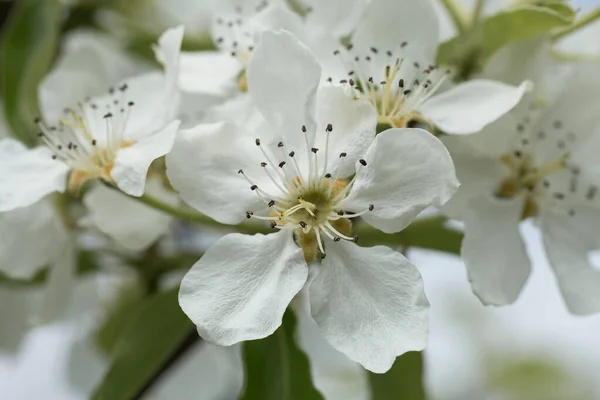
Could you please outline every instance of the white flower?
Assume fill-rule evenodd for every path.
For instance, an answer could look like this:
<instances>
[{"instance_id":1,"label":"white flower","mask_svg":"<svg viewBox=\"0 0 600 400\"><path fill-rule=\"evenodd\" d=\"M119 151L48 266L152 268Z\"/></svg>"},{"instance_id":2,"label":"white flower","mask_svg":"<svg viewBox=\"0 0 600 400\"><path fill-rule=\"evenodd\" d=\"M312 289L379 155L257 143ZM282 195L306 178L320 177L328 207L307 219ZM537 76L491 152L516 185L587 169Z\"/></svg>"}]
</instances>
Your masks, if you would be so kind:
<instances>
[{"instance_id":1,"label":"white flower","mask_svg":"<svg viewBox=\"0 0 600 400\"><path fill-rule=\"evenodd\" d=\"M525 82L517 87L490 80L479 79L460 84L441 94L435 95L450 72L434 65L438 41L438 22L435 11L429 0L373 0L366 7L351 37L352 44L347 48L341 46L332 52L339 58L338 63L331 64L325 60L321 60L327 67L324 75L328 81L346 83L351 87L353 95L369 100L377 110L379 123L394 127L406 127L409 121L414 120L433 123L445 133L456 134L468 134L477 132L513 108L529 88L529 83Z\"/></svg>"},{"instance_id":2,"label":"white flower","mask_svg":"<svg viewBox=\"0 0 600 400\"><path fill-rule=\"evenodd\" d=\"M175 83L177 75L178 56L183 30L177 28L166 32L161 38L157 56L166 63L165 74L154 72L135 77L109 91L109 95L86 100L65 111L64 117L58 120L38 121L41 139L46 145L31 150L19 149L14 150L17 145L6 138L0 148L0 212L31 205L53 191L63 191L67 187L75 192L88 180L100 178L114 183L127 194L138 196L143 193L147 169L152 161L168 152L172 145L179 122L171 117L176 110L178 93ZM68 185L66 178L69 173Z\"/></svg>"},{"instance_id":3,"label":"white flower","mask_svg":"<svg viewBox=\"0 0 600 400\"><path fill-rule=\"evenodd\" d=\"M224 345L269 336L280 325L285 309L307 280L309 263L320 263L321 272L309 288L312 315L325 337L335 348L369 369L378 372L386 371L398 355L410 350L422 349L426 340L428 302L424 296L421 277L416 268L399 253L385 247L360 248L351 233L352 220L360 216L368 223L386 232L395 232L405 228L421 210L432 204L440 205L448 200L458 185L449 155L439 140L425 131L417 129L391 129L375 137L376 115L368 102L349 98L339 86L317 89L322 69L310 51L289 33L264 32L248 67L249 93L265 121L255 133L229 123L202 125L182 131L167 159L167 175L183 200L221 223L237 224L247 217L267 221L278 232L266 235L231 234L222 238L195 264L182 281L179 303L206 340Z\"/></svg>"},{"instance_id":4,"label":"white flower","mask_svg":"<svg viewBox=\"0 0 600 400\"><path fill-rule=\"evenodd\" d=\"M446 212L455 217L464 219L466 232L462 252L474 293L486 304L503 305L515 301L521 291L530 272L530 262L518 229L520 221L533 217L540 228L549 260L556 274L561 291L570 311L575 314L586 314L600 311L600 272L593 269L587 259L587 252L600 247L600 205L598 201L599 180L597 154L599 149L600 125L596 110L590 106L599 91L598 82L591 79L599 68L594 64L577 66L567 81L560 96L545 109L516 121L510 114L477 135L446 138L445 142L453 156L462 185L456 195L445 207Z\"/></svg>"},{"instance_id":5,"label":"white flower","mask_svg":"<svg viewBox=\"0 0 600 400\"><path fill-rule=\"evenodd\" d=\"M194 93L202 93L220 96L224 96L247 91L247 82L245 73L252 51L256 47L260 32L267 30L273 30L284 29L294 34L312 49L313 36L311 30L306 27L300 16L296 14L281 0L270 1L260 0L243 1L238 0L224 3L220 10L215 12L213 20L212 38L219 51L181 52L181 71L179 79L179 85L183 91ZM336 43L331 39L330 46Z\"/></svg>"}]
</instances>

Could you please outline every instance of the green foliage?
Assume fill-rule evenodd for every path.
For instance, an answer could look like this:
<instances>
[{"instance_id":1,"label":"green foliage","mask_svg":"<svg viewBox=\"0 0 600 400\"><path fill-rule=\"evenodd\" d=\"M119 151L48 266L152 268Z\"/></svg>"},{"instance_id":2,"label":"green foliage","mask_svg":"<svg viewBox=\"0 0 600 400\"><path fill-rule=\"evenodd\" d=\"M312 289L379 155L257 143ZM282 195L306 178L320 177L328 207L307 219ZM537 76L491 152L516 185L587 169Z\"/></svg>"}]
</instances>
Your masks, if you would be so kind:
<instances>
[{"instance_id":1,"label":"green foliage","mask_svg":"<svg viewBox=\"0 0 600 400\"><path fill-rule=\"evenodd\" d=\"M39 115L37 100L37 86L49 69L54 59L59 40L61 12L62 8L58 0L21 0L16 2L0 40L0 85L6 119L15 137L31 146L34 142L37 129L33 123L33 119Z\"/></svg>"},{"instance_id":2,"label":"green foliage","mask_svg":"<svg viewBox=\"0 0 600 400\"><path fill-rule=\"evenodd\" d=\"M122 331L112 349L113 357L111 365L102 382L96 389L92 398L96 400L128 400L134 397L158 371L190 333L196 334L192 325L180 308L177 299L178 289L173 289L148 298L143 303L138 305L134 313L123 314L123 319L127 314L131 320Z\"/></svg>"},{"instance_id":3,"label":"green foliage","mask_svg":"<svg viewBox=\"0 0 600 400\"><path fill-rule=\"evenodd\" d=\"M244 360L246 381L245 389L239 400L323 400L322 395L313 387L308 360L305 354L296 346L294 334L296 323L295 317L289 309L284 316L282 326L272 335L264 339L244 343Z\"/></svg>"},{"instance_id":4,"label":"green foliage","mask_svg":"<svg viewBox=\"0 0 600 400\"><path fill-rule=\"evenodd\" d=\"M369 378L372 391L372 400L425 400L426 398L423 386L423 369L422 354L419 352L409 352L397 358L391 369L386 374L379 374L369 373Z\"/></svg>"},{"instance_id":5,"label":"green foliage","mask_svg":"<svg viewBox=\"0 0 600 400\"><path fill-rule=\"evenodd\" d=\"M459 80L464 80L482 69L486 62L494 53L507 44L542 34L556 28L567 26L573 21L574 13L568 6L560 3L552 3L545 6L535 5L527 5L511 10L500 12L478 23L460 35L442 44L439 49L437 59L438 64L446 64L457 68L457 76Z\"/></svg>"}]
</instances>

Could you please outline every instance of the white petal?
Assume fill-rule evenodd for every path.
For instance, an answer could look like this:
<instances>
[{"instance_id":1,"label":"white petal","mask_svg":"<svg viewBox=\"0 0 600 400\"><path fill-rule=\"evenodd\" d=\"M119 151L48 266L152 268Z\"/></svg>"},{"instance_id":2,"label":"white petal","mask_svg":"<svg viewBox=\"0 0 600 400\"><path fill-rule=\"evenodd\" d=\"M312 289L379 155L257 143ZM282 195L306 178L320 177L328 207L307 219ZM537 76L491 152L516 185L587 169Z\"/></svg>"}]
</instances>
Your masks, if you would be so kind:
<instances>
[{"instance_id":1,"label":"white petal","mask_svg":"<svg viewBox=\"0 0 600 400\"><path fill-rule=\"evenodd\" d=\"M335 176L346 177L354 172L355 164L365 153L374 140L377 122L377 113L368 101L361 99L355 99L347 95L343 87L339 86L324 86L319 89L317 100L317 129L314 147L319 148L319 155L322 160L328 147L328 166L327 171ZM327 147L327 136L326 129L329 123L334 129L329 135L329 142ZM347 153L346 157L340 158L339 154L343 152Z\"/></svg>"},{"instance_id":2,"label":"white petal","mask_svg":"<svg viewBox=\"0 0 600 400\"><path fill-rule=\"evenodd\" d=\"M529 82L523 82L519 87L489 80L476 79L459 85L441 94L435 96L422 105L419 111L428 119L438 126L443 131L450 134L469 134L477 132L496 120L516 106L526 92L530 90L531 86Z\"/></svg>"},{"instance_id":3,"label":"white petal","mask_svg":"<svg viewBox=\"0 0 600 400\"><path fill-rule=\"evenodd\" d=\"M145 68L125 53L115 40L106 35L98 34L91 31L76 31L67 35L62 47L60 56L51 72L44 78L38 87L40 109L45 120L54 125L63 116L65 107L75 107L76 103L88 97L96 96L107 91L110 86L125 78L136 74Z\"/></svg>"},{"instance_id":4,"label":"white petal","mask_svg":"<svg viewBox=\"0 0 600 400\"><path fill-rule=\"evenodd\" d=\"M252 182L268 193L273 192L273 185L261 167L262 156L254 142L252 136L236 125L228 123L218 123L214 124L202 124L188 130L182 130L178 135L172 150L166 157L167 175L171 183L185 202L219 222L229 224L237 224L245 219L246 211L263 208L266 206L256 193L250 189L251 184L238 172L241 168Z\"/></svg>"},{"instance_id":5,"label":"white petal","mask_svg":"<svg viewBox=\"0 0 600 400\"><path fill-rule=\"evenodd\" d=\"M373 0L368 5L353 35L352 40L354 47L368 51L372 46L382 51L392 50L400 43L405 41L410 44L405 50L411 54L411 58L424 64L431 63L435 58L438 42L438 22L436 13L430 0Z\"/></svg>"},{"instance_id":6,"label":"white petal","mask_svg":"<svg viewBox=\"0 0 600 400\"><path fill-rule=\"evenodd\" d=\"M341 241L327 245L327 257L323 260L321 271L309 288L312 315L327 340L337 349L369 370L378 373L384 373L391 367L396 357L408 351L424 349L427 340L429 303L426 298L420 273L403 255L384 246L362 248L351 242Z\"/></svg>"},{"instance_id":7,"label":"white petal","mask_svg":"<svg viewBox=\"0 0 600 400\"><path fill-rule=\"evenodd\" d=\"M372 203L374 210L363 215L366 222L387 233L397 232L405 228L416 216L421 211L431 205L439 206L447 202L456 191L458 184L451 158L443 144L429 132L419 129L390 129L378 135L372 145L363 157L368 165L364 167L357 163L356 181L348 196L341 205L344 210L356 212L365 211Z\"/></svg>"},{"instance_id":8,"label":"white petal","mask_svg":"<svg viewBox=\"0 0 600 400\"><path fill-rule=\"evenodd\" d=\"M491 194L495 192L500 185L505 173L505 166L496 158L489 157L478 150L475 146L471 145L471 139L484 133L483 132L478 134L466 136L445 136L440 139L445 145L452 157L456 171L457 177L460 182L460 186L457 191L447 203L442 208L445 214L452 218L458 219L462 219L462 212L468 207L468 203L471 198L483 194Z\"/></svg>"},{"instance_id":9,"label":"white petal","mask_svg":"<svg viewBox=\"0 0 600 400\"><path fill-rule=\"evenodd\" d=\"M194 265L182 280L179 296L179 301L183 310L197 326L199 334L208 341L221 345L229 345L245 340L252 340L266 337L273 333L281 324L283 314L293 297L300 291L307 279L308 271L301 249L295 244L290 230L283 230L277 233L266 235L259 234L253 235L230 234L222 238L206 252L202 258Z\"/></svg>"},{"instance_id":10,"label":"white petal","mask_svg":"<svg viewBox=\"0 0 600 400\"><path fill-rule=\"evenodd\" d=\"M555 273L563 297L570 312L577 315L585 315L600 312L600 272L591 265L588 259L588 252L598 248L597 232L600 212L596 209L577 209L573 217L548 211L544 212L540 217L540 225L543 235L544 246L550 263Z\"/></svg>"},{"instance_id":11,"label":"white petal","mask_svg":"<svg viewBox=\"0 0 600 400\"><path fill-rule=\"evenodd\" d=\"M170 119L174 116L179 105L180 97L179 93L178 82L180 71L180 53L184 32L184 26L180 26L168 29L159 37L158 45L154 47L155 54L158 60L163 64L165 80L163 109L165 110L165 118ZM158 121L164 122L159 119Z\"/></svg>"},{"instance_id":12,"label":"white petal","mask_svg":"<svg viewBox=\"0 0 600 400\"><path fill-rule=\"evenodd\" d=\"M96 185L84 195L83 201L88 210L88 216L91 221L98 229L112 238L118 245L134 251L142 251L169 231L170 216L143 204L117 191L108 188L103 185ZM156 198L168 204L177 205L177 196L165 189L159 179L149 178L146 187L146 192Z\"/></svg>"},{"instance_id":13,"label":"white petal","mask_svg":"<svg viewBox=\"0 0 600 400\"><path fill-rule=\"evenodd\" d=\"M227 53L216 51L203 51L201 52L182 52L181 57L181 68L179 78L179 86L183 91L205 93L217 95L225 95L233 91L236 86L236 80L242 69L241 63L234 57Z\"/></svg>"},{"instance_id":14,"label":"white petal","mask_svg":"<svg viewBox=\"0 0 600 400\"><path fill-rule=\"evenodd\" d=\"M515 301L519 295L530 273L531 267L524 243L519 232L519 224L522 215L523 199L497 199L490 196L481 195L472 199L463 212L465 227L465 236L462 246L461 253L465 263L472 290L483 303L497 306L509 304Z\"/></svg>"},{"instance_id":15,"label":"white petal","mask_svg":"<svg viewBox=\"0 0 600 400\"><path fill-rule=\"evenodd\" d=\"M344 354L336 350L327 342L310 313L308 286L305 286L292 303L297 320L296 334L298 345L307 355L310 361L311 373L314 385L323 395L326 400L370 400L370 388L367 373L359 364L351 360Z\"/></svg>"},{"instance_id":16,"label":"white petal","mask_svg":"<svg viewBox=\"0 0 600 400\"><path fill-rule=\"evenodd\" d=\"M321 68L315 57L306 46L289 33L285 31L273 32L266 31L262 33L260 42L253 52L247 71L249 92L259 110L263 115L280 133L286 146L297 151L304 147L304 140L299 131L304 124L310 134L314 133L313 110L316 91L320 78Z\"/></svg>"},{"instance_id":17,"label":"white petal","mask_svg":"<svg viewBox=\"0 0 600 400\"><path fill-rule=\"evenodd\" d=\"M135 196L141 196L144 190L147 172L150 165L154 160L168 153L172 148L177 130L179 125L179 121L174 121L153 135L142 139L131 146L119 150L111 174L112 177L119 188L126 193Z\"/></svg>"},{"instance_id":18,"label":"white petal","mask_svg":"<svg viewBox=\"0 0 600 400\"><path fill-rule=\"evenodd\" d=\"M50 199L44 199L32 205L11 211L0 213L0 266L0 271L14 278L30 278L39 268L48 266L49 262L55 259L62 251L67 239L65 229ZM35 247L32 250L32 243Z\"/></svg>"},{"instance_id":19,"label":"white petal","mask_svg":"<svg viewBox=\"0 0 600 400\"><path fill-rule=\"evenodd\" d=\"M361 17L366 4L366 0L346 0L341 7L339 0L305 0L304 3L312 10L306 14L306 18L307 22L317 27L326 29L332 33L337 37L341 37L349 34L357 24Z\"/></svg>"},{"instance_id":20,"label":"white petal","mask_svg":"<svg viewBox=\"0 0 600 400\"><path fill-rule=\"evenodd\" d=\"M28 149L21 143L13 139L6 138L0 140L0 212L8 211L21 207L26 207L38 201L48 194L56 191L63 192L66 187L66 177L70 167L61 162L52 159L50 150L43 146L32 149Z\"/></svg>"}]
</instances>

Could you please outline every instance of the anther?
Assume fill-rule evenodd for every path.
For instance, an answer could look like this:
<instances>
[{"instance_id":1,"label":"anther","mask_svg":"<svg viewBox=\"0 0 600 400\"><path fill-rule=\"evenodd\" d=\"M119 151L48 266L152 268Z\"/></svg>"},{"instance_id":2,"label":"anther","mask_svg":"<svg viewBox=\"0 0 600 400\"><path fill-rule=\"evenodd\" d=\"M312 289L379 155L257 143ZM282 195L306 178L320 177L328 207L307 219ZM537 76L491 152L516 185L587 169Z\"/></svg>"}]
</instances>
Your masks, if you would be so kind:
<instances>
[{"instance_id":1,"label":"anther","mask_svg":"<svg viewBox=\"0 0 600 400\"><path fill-rule=\"evenodd\" d=\"M292 151L288 154L289 156L289 157L293 158L295 154L295 153L296 152Z\"/></svg>"},{"instance_id":2,"label":"anther","mask_svg":"<svg viewBox=\"0 0 600 400\"><path fill-rule=\"evenodd\" d=\"M359 162L361 165L366 166L367 164L367 163L364 159L360 159Z\"/></svg>"},{"instance_id":3,"label":"anther","mask_svg":"<svg viewBox=\"0 0 600 400\"><path fill-rule=\"evenodd\" d=\"M91 143L94 147L97 143L97 140L95 139L93 139Z\"/></svg>"},{"instance_id":4,"label":"anther","mask_svg":"<svg viewBox=\"0 0 600 400\"><path fill-rule=\"evenodd\" d=\"M119 90L123 92L127 90L128 88L128 86L125 82L123 85L119 87Z\"/></svg>"},{"instance_id":5,"label":"anther","mask_svg":"<svg viewBox=\"0 0 600 400\"><path fill-rule=\"evenodd\" d=\"M271 207L274 205L275 205L275 201L274 200L270 200L272 201L269 201L268 206Z\"/></svg>"},{"instance_id":6,"label":"anther","mask_svg":"<svg viewBox=\"0 0 600 400\"><path fill-rule=\"evenodd\" d=\"M373 47L370 48L370 49L373 53L377 54L378 52L377 48Z\"/></svg>"},{"instance_id":7,"label":"anther","mask_svg":"<svg viewBox=\"0 0 600 400\"><path fill-rule=\"evenodd\" d=\"M325 173L325 178L331 178L332 174L331 176L331 173L327 173L326 175Z\"/></svg>"},{"instance_id":8,"label":"anther","mask_svg":"<svg viewBox=\"0 0 600 400\"><path fill-rule=\"evenodd\" d=\"M404 79L400 79L399 82L399 88L404 88Z\"/></svg>"},{"instance_id":9,"label":"anther","mask_svg":"<svg viewBox=\"0 0 600 400\"><path fill-rule=\"evenodd\" d=\"M347 153L346 152L342 152L341 154L340 152L339 158L342 158L347 156Z\"/></svg>"},{"instance_id":10,"label":"anther","mask_svg":"<svg viewBox=\"0 0 600 400\"><path fill-rule=\"evenodd\" d=\"M128 104L129 107L134 106L135 103L133 101L129 101Z\"/></svg>"},{"instance_id":11,"label":"anther","mask_svg":"<svg viewBox=\"0 0 600 400\"><path fill-rule=\"evenodd\" d=\"M518 150L514 151L514 156L518 158L520 158L522 156L522 152Z\"/></svg>"},{"instance_id":12,"label":"anther","mask_svg":"<svg viewBox=\"0 0 600 400\"><path fill-rule=\"evenodd\" d=\"M306 228L307 224L303 221L300 221L299 224L302 228Z\"/></svg>"},{"instance_id":13,"label":"anther","mask_svg":"<svg viewBox=\"0 0 600 400\"><path fill-rule=\"evenodd\" d=\"M301 128L302 132L305 133L307 132L306 126L304 124Z\"/></svg>"},{"instance_id":14,"label":"anther","mask_svg":"<svg viewBox=\"0 0 600 400\"><path fill-rule=\"evenodd\" d=\"M284 168L282 167L287 163L284 161L280 162L278 165L280 168Z\"/></svg>"},{"instance_id":15,"label":"anther","mask_svg":"<svg viewBox=\"0 0 600 400\"><path fill-rule=\"evenodd\" d=\"M57 159L57 155L55 154L54 154L51 156L53 160L56 160Z\"/></svg>"},{"instance_id":16,"label":"anther","mask_svg":"<svg viewBox=\"0 0 600 400\"><path fill-rule=\"evenodd\" d=\"M244 173L242 169L239 169L238 172L238 174L243 174Z\"/></svg>"},{"instance_id":17,"label":"anther","mask_svg":"<svg viewBox=\"0 0 600 400\"><path fill-rule=\"evenodd\" d=\"M278 147L283 147L283 142L279 142L278 145Z\"/></svg>"},{"instance_id":18,"label":"anther","mask_svg":"<svg viewBox=\"0 0 600 400\"><path fill-rule=\"evenodd\" d=\"M270 224L270 228L275 229L277 227L277 223L275 221L271 221Z\"/></svg>"},{"instance_id":19,"label":"anther","mask_svg":"<svg viewBox=\"0 0 600 400\"><path fill-rule=\"evenodd\" d=\"M368 208L370 210L368 211L373 211L374 209L374 205L372 204L370 204Z\"/></svg>"},{"instance_id":20,"label":"anther","mask_svg":"<svg viewBox=\"0 0 600 400\"><path fill-rule=\"evenodd\" d=\"M41 119L40 117L36 117L34 120L34 123L37 124L41 123Z\"/></svg>"},{"instance_id":21,"label":"anther","mask_svg":"<svg viewBox=\"0 0 600 400\"><path fill-rule=\"evenodd\" d=\"M312 152L316 154L319 150L318 148L313 148L315 147L311 148L311 152Z\"/></svg>"},{"instance_id":22,"label":"anther","mask_svg":"<svg viewBox=\"0 0 600 400\"><path fill-rule=\"evenodd\" d=\"M342 210L338 210L340 211L337 211L337 215L342 216L346 213Z\"/></svg>"},{"instance_id":23,"label":"anther","mask_svg":"<svg viewBox=\"0 0 600 400\"><path fill-rule=\"evenodd\" d=\"M252 211L247 211L246 214L246 218L249 219L252 217L253 213Z\"/></svg>"},{"instance_id":24,"label":"anther","mask_svg":"<svg viewBox=\"0 0 600 400\"><path fill-rule=\"evenodd\" d=\"M333 129L332 124L328 124L326 128L327 133L328 132L332 132Z\"/></svg>"},{"instance_id":25,"label":"anther","mask_svg":"<svg viewBox=\"0 0 600 400\"><path fill-rule=\"evenodd\" d=\"M107 119L105 118L109 118L113 117L113 114L109 112L110 113L105 114L103 117L103 118Z\"/></svg>"},{"instance_id":26,"label":"anther","mask_svg":"<svg viewBox=\"0 0 600 400\"><path fill-rule=\"evenodd\" d=\"M255 139L255 144L258 146L260 146L261 142L260 143L260 139L256 138L258 139Z\"/></svg>"},{"instance_id":27,"label":"anther","mask_svg":"<svg viewBox=\"0 0 600 400\"><path fill-rule=\"evenodd\" d=\"M326 257L326 253L322 253L320 257L321 259L325 259Z\"/></svg>"},{"instance_id":28,"label":"anther","mask_svg":"<svg viewBox=\"0 0 600 400\"><path fill-rule=\"evenodd\" d=\"M254 191L255 190L259 187L257 185L253 185L249 188Z\"/></svg>"},{"instance_id":29,"label":"anther","mask_svg":"<svg viewBox=\"0 0 600 400\"><path fill-rule=\"evenodd\" d=\"M356 235L353 237L353 241L354 243L358 243L359 239L359 237L360 236Z\"/></svg>"},{"instance_id":30,"label":"anther","mask_svg":"<svg viewBox=\"0 0 600 400\"><path fill-rule=\"evenodd\" d=\"M261 162L260 164L262 168L263 166L263 168L267 166L267 163L266 162Z\"/></svg>"}]
</instances>

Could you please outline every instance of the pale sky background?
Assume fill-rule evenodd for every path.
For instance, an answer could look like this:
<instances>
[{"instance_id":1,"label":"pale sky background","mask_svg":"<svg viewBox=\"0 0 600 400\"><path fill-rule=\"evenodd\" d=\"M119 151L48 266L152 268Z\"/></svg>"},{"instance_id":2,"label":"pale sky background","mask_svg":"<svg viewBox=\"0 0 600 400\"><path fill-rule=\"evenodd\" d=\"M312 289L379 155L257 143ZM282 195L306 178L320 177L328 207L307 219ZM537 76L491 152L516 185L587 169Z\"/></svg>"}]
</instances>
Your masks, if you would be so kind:
<instances>
[{"instance_id":1,"label":"pale sky background","mask_svg":"<svg viewBox=\"0 0 600 400\"><path fill-rule=\"evenodd\" d=\"M425 353L427 370L426 381L433 398L443 400L461 399L466 387L477 388L481 379L482 365L492 354L503 353L514 356L539 357L563 366L593 390L596 398L600 398L600 381L597 376L600 369L600 316L578 317L569 315L560 297L557 286L541 247L541 242L537 229L526 223L523 230L527 238L529 252L534 262L534 270L521 297L514 305L502 308L487 308L482 306L470 291L464 267L459 258L425 251L412 251L411 257L422 272L431 306L430 343ZM19 353L15 357L0 353L0 399L13 400L43 399L82 400L87 397L70 387L67 380L67 371L69 350L77 336L74 328L65 323L37 329L29 334L23 342ZM572 3L585 9L600 4L600 0L579 0Z\"/></svg>"}]
</instances>

